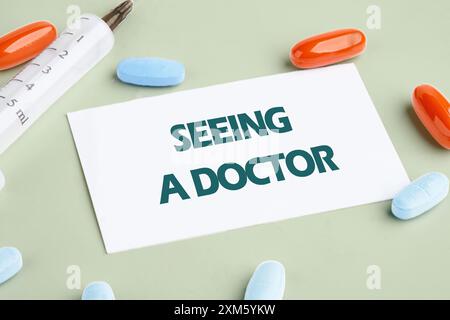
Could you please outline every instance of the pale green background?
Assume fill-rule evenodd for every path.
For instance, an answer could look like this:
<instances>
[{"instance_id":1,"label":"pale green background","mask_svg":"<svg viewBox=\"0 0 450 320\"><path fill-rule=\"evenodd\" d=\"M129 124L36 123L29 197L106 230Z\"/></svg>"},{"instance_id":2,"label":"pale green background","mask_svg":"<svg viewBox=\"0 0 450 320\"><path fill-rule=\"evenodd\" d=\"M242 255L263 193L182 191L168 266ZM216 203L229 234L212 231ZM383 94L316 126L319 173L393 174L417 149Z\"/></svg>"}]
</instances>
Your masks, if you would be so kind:
<instances>
[{"instance_id":1,"label":"pale green background","mask_svg":"<svg viewBox=\"0 0 450 320\"><path fill-rule=\"evenodd\" d=\"M411 178L436 169L450 176L450 153L437 145L418 122L410 106L410 95L415 86L424 82L432 83L450 97L450 2L446 0L419 1L395 0L384 1L222 0L137 0L135 11L116 33L116 46L105 59L66 94L18 141L0 157L0 166L7 178L7 185L0 195L0 246L17 246L24 255L24 268L14 279L0 286L0 298L79 299L82 290L68 290L66 268L70 265L80 265L82 274L82 287L93 280L106 280L112 285L119 299L164 299L168 298L205 299L241 299L247 282L256 265L267 258L283 261L287 271L286 299L344 298L450 298L450 198L426 216L407 222L396 221L389 213L390 201L305 217L111 255L106 255L67 121L66 112L148 96L293 70L287 60L291 44L307 36L342 27L359 27L368 35L368 50L355 62L391 138ZM48 19L61 29L65 26L67 5L78 4L83 11L104 15L117 1L67 0L0 0L0 33L4 34L12 29L35 20ZM186 81L178 87L169 89L138 88L119 83L114 77L115 67L119 60L129 56L159 56L181 60L187 67ZM366 267L374 263L382 269L382 290L371 291L366 288ZM382 30L368 30L366 8L372 4L379 5L382 12ZM0 79L3 83L19 69L0 72Z\"/></svg>"}]
</instances>

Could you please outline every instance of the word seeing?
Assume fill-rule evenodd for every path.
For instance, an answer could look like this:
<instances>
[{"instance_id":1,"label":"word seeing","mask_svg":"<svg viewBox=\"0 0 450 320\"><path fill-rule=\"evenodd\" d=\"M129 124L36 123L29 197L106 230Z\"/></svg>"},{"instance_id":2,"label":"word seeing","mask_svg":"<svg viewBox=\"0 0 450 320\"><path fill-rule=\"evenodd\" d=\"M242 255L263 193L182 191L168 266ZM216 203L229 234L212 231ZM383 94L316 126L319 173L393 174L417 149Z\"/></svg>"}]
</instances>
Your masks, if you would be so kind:
<instances>
[{"instance_id":1,"label":"word seeing","mask_svg":"<svg viewBox=\"0 0 450 320\"><path fill-rule=\"evenodd\" d=\"M254 111L254 119L245 113L192 122L185 124L176 124L171 129L171 135L181 143L174 146L177 152L188 151L191 147L195 148L199 148L236 141L252 138L251 130L259 136L265 136L269 134L269 130L278 133L283 133L291 131L292 127L288 117L284 116L285 112L284 108L280 106L274 107L266 111L264 115L259 111Z\"/></svg>"}]
</instances>

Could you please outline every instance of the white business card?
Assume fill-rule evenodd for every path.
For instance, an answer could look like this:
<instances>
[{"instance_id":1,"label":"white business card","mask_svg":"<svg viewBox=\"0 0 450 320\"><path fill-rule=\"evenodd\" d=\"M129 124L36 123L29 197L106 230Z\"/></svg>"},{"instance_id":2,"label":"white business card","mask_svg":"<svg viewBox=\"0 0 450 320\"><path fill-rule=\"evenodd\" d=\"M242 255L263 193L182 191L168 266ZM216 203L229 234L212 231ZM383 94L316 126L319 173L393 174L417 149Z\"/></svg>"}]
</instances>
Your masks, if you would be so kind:
<instances>
[{"instance_id":1,"label":"white business card","mask_svg":"<svg viewBox=\"0 0 450 320\"><path fill-rule=\"evenodd\" d=\"M379 117L355 66L351 63L313 70L292 72L141 99L70 113L68 117L107 252L110 253L220 232L243 227L390 199L410 181Z\"/></svg>"}]
</instances>

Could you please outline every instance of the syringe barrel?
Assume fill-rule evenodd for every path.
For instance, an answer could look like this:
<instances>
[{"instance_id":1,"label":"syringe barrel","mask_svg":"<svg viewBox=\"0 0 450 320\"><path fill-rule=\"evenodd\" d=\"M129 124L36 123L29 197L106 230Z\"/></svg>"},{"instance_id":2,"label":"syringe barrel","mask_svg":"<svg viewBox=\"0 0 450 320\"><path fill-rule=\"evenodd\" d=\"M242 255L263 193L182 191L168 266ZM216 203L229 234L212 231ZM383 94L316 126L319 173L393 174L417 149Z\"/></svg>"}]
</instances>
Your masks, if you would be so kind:
<instances>
[{"instance_id":1,"label":"syringe barrel","mask_svg":"<svg viewBox=\"0 0 450 320\"><path fill-rule=\"evenodd\" d=\"M67 29L46 49L0 90L0 96L4 97L0 103L0 155L30 127L34 121L40 117L48 108L84 75L109 53L114 44L114 37L112 31L102 19L92 14L83 14L73 26Z\"/></svg>"}]
</instances>

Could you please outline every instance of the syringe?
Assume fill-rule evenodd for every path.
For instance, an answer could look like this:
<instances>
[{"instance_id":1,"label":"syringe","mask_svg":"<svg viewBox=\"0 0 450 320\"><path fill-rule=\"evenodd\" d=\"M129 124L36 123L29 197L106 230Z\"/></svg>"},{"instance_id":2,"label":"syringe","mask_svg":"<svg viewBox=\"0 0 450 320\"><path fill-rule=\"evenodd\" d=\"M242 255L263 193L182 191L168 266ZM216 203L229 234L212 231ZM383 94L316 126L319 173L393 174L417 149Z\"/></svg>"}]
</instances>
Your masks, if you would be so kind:
<instances>
[{"instance_id":1,"label":"syringe","mask_svg":"<svg viewBox=\"0 0 450 320\"><path fill-rule=\"evenodd\" d=\"M114 44L114 36L112 32L131 11L134 3L130 0L126 0L102 18L92 14L84 14L79 17L77 28L70 27L60 34L57 39L4 86L0 90L0 155L31 126L34 121L85 74L110 52Z\"/></svg>"}]
</instances>

